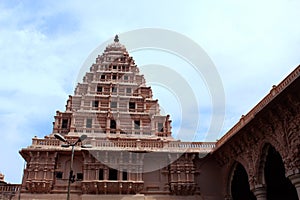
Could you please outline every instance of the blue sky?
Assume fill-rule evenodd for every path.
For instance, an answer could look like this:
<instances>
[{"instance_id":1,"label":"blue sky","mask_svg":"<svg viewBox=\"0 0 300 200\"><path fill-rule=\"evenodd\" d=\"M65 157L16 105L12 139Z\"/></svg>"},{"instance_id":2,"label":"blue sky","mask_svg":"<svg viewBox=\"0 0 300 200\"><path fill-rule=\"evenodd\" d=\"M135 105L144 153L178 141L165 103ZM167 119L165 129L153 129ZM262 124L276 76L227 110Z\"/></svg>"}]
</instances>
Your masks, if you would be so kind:
<instances>
[{"instance_id":1,"label":"blue sky","mask_svg":"<svg viewBox=\"0 0 300 200\"><path fill-rule=\"evenodd\" d=\"M295 68L300 62L300 29L298 21L300 17L300 2L296 0L253 1L237 1L233 0L221 1L181 1L139 1L135 0L123 1L46 1L33 1L2 0L0 4L0 57L1 61L0 72L0 125L1 129L0 164L0 172L4 173L8 182L19 183L22 176L23 160L17 152L22 148L30 145L32 136L43 137L51 132L53 119L56 110L64 110L65 103L69 94L73 94L77 76L82 64L91 52L100 44L116 34L141 28L153 27L172 30L185 35L199 44L206 52L214 63L221 77L226 97L226 114L222 134L238 121L241 115L246 113L264 96L270 91L272 85L277 84ZM136 62L144 63L143 58L137 56ZM166 113L168 113L167 106L160 102Z\"/></svg>"}]
</instances>

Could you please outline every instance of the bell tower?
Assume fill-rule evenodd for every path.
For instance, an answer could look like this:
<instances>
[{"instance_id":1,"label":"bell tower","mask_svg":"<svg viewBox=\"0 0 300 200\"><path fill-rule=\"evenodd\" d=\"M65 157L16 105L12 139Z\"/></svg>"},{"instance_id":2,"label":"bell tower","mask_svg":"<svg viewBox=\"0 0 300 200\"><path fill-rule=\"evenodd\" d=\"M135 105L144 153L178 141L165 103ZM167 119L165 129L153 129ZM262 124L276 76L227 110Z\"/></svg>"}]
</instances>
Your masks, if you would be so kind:
<instances>
[{"instance_id":1,"label":"bell tower","mask_svg":"<svg viewBox=\"0 0 300 200\"><path fill-rule=\"evenodd\" d=\"M130 56L125 47L119 41L118 35L116 35L113 43L107 46L103 53L96 58L96 62L91 66L89 71L84 75L82 83L78 83L73 96L69 96L67 103L65 112L57 111L53 128L53 133L58 133L70 136L76 135L84 133L91 137L98 138L154 138L164 138L172 140L171 133L171 121L169 115L165 116L160 115L158 100L152 99L152 92L151 87L147 86L144 76L140 74L139 69L135 63L134 59Z\"/></svg>"}]
</instances>

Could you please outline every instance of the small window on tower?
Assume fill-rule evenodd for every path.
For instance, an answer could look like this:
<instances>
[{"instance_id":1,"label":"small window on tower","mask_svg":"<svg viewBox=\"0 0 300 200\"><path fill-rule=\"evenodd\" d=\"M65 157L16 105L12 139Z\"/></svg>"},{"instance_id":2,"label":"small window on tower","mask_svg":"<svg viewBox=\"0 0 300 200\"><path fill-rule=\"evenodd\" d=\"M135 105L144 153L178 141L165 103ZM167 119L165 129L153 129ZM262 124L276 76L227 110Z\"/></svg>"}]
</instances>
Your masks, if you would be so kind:
<instances>
[{"instance_id":1,"label":"small window on tower","mask_svg":"<svg viewBox=\"0 0 300 200\"><path fill-rule=\"evenodd\" d=\"M92 107L98 108L99 106L99 101L97 99L96 101L92 101Z\"/></svg>"},{"instance_id":2,"label":"small window on tower","mask_svg":"<svg viewBox=\"0 0 300 200\"><path fill-rule=\"evenodd\" d=\"M140 129L140 121L139 120L135 120L134 123L134 128L136 129Z\"/></svg>"},{"instance_id":3,"label":"small window on tower","mask_svg":"<svg viewBox=\"0 0 300 200\"><path fill-rule=\"evenodd\" d=\"M77 179L78 181L82 181L83 179L83 173L77 173Z\"/></svg>"},{"instance_id":4,"label":"small window on tower","mask_svg":"<svg viewBox=\"0 0 300 200\"><path fill-rule=\"evenodd\" d=\"M58 171L56 172L55 173L55 177L58 179L62 179L63 175L63 172Z\"/></svg>"},{"instance_id":5,"label":"small window on tower","mask_svg":"<svg viewBox=\"0 0 300 200\"><path fill-rule=\"evenodd\" d=\"M64 119L62 120L62 124L61 128L65 129L68 128L68 119Z\"/></svg>"},{"instance_id":6,"label":"small window on tower","mask_svg":"<svg viewBox=\"0 0 300 200\"><path fill-rule=\"evenodd\" d=\"M117 79L117 77L118 76L114 75L113 74L112 79L116 80L114 79Z\"/></svg>"},{"instance_id":7,"label":"small window on tower","mask_svg":"<svg viewBox=\"0 0 300 200\"><path fill-rule=\"evenodd\" d=\"M88 118L90 119L86 119L86 128L92 128L92 119Z\"/></svg>"},{"instance_id":8,"label":"small window on tower","mask_svg":"<svg viewBox=\"0 0 300 200\"><path fill-rule=\"evenodd\" d=\"M164 131L163 128L163 123L158 123L158 132L163 132Z\"/></svg>"},{"instance_id":9,"label":"small window on tower","mask_svg":"<svg viewBox=\"0 0 300 200\"><path fill-rule=\"evenodd\" d=\"M126 93L127 95L132 93L130 92L132 91L131 88L126 88Z\"/></svg>"},{"instance_id":10,"label":"small window on tower","mask_svg":"<svg viewBox=\"0 0 300 200\"><path fill-rule=\"evenodd\" d=\"M129 109L135 109L135 102L129 102Z\"/></svg>"},{"instance_id":11,"label":"small window on tower","mask_svg":"<svg viewBox=\"0 0 300 200\"><path fill-rule=\"evenodd\" d=\"M117 69L117 66L115 65L114 64L113 69Z\"/></svg>"},{"instance_id":12,"label":"small window on tower","mask_svg":"<svg viewBox=\"0 0 300 200\"><path fill-rule=\"evenodd\" d=\"M116 121L115 120L111 120L110 123L110 128L112 129L116 129Z\"/></svg>"},{"instance_id":13,"label":"small window on tower","mask_svg":"<svg viewBox=\"0 0 300 200\"><path fill-rule=\"evenodd\" d=\"M97 86L97 92L102 92L103 90L102 86Z\"/></svg>"},{"instance_id":14,"label":"small window on tower","mask_svg":"<svg viewBox=\"0 0 300 200\"><path fill-rule=\"evenodd\" d=\"M128 180L128 177L127 172L123 171L122 178L122 180Z\"/></svg>"},{"instance_id":15,"label":"small window on tower","mask_svg":"<svg viewBox=\"0 0 300 200\"><path fill-rule=\"evenodd\" d=\"M111 108L117 108L117 102L113 101L112 103L111 101Z\"/></svg>"},{"instance_id":16,"label":"small window on tower","mask_svg":"<svg viewBox=\"0 0 300 200\"><path fill-rule=\"evenodd\" d=\"M118 171L115 169L109 169L109 180L118 180Z\"/></svg>"},{"instance_id":17,"label":"small window on tower","mask_svg":"<svg viewBox=\"0 0 300 200\"><path fill-rule=\"evenodd\" d=\"M111 91L112 93L116 93L117 92L117 88L113 87L112 86Z\"/></svg>"},{"instance_id":18,"label":"small window on tower","mask_svg":"<svg viewBox=\"0 0 300 200\"><path fill-rule=\"evenodd\" d=\"M99 180L104 180L104 170L103 169L99 169Z\"/></svg>"},{"instance_id":19,"label":"small window on tower","mask_svg":"<svg viewBox=\"0 0 300 200\"><path fill-rule=\"evenodd\" d=\"M128 80L128 76L126 76L128 75L124 76L124 80Z\"/></svg>"},{"instance_id":20,"label":"small window on tower","mask_svg":"<svg viewBox=\"0 0 300 200\"><path fill-rule=\"evenodd\" d=\"M105 75L101 75L101 80L105 80Z\"/></svg>"}]
</instances>

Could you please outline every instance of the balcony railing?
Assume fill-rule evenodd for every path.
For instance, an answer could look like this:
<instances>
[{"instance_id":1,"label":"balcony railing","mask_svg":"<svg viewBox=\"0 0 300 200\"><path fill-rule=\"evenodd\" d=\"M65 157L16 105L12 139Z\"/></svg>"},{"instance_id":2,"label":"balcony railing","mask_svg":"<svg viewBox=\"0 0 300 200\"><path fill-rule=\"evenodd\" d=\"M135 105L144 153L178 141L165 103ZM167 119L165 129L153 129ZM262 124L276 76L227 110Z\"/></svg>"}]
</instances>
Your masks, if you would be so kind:
<instances>
[{"instance_id":1,"label":"balcony railing","mask_svg":"<svg viewBox=\"0 0 300 200\"><path fill-rule=\"evenodd\" d=\"M21 190L21 185L19 184L8 184L6 185L1 185L0 188L0 199L12 199L15 195L19 194L20 188Z\"/></svg>"},{"instance_id":2,"label":"balcony railing","mask_svg":"<svg viewBox=\"0 0 300 200\"><path fill-rule=\"evenodd\" d=\"M215 142L185 142L177 141L155 140L138 140L140 139L134 140L106 140L102 139L94 140L87 139L83 142L92 144L94 150L117 150L140 151L146 151L169 152L167 151L174 152L210 152L215 146ZM59 147L63 143L57 139L51 138L41 139L37 138L33 138L33 146L48 146Z\"/></svg>"}]
</instances>

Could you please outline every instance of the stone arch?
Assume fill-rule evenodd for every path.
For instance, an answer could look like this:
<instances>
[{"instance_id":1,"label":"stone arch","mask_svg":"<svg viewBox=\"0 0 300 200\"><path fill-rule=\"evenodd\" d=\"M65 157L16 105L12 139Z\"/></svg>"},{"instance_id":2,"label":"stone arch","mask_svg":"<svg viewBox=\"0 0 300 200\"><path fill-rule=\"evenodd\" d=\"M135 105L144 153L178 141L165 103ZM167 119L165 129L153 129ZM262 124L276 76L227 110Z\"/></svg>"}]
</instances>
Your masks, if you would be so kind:
<instances>
[{"instance_id":1,"label":"stone arch","mask_svg":"<svg viewBox=\"0 0 300 200\"><path fill-rule=\"evenodd\" d=\"M260 184L265 185L264 172L265 164L268 153L269 148L274 148L280 155L283 161L284 159L285 151L284 153L281 147L282 146L279 142L274 139L274 140L262 140L258 148L259 153L257 161L255 164L256 174L255 174L257 182L257 184Z\"/></svg>"},{"instance_id":2,"label":"stone arch","mask_svg":"<svg viewBox=\"0 0 300 200\"><path fill-rule=\"evenodd\" d=\"M235 161L230 165L229 169L226 174L226 179L225 183L226 189L225 194L231 195L231 185L234 173L234 171L236 167L236 166L238 163L239 162Z\"/></svg>"},{"instance_id":3,"label":"stone arch","mask_svg":"<svg viewBox=\"0 0 300 200\"><path fill-rule=\"evenodd\" d=\"M265 174L264 172L266 160L269 148L270 148L271 144L267 143L263 143L260 153L257 165L257 172L256 176L257 184L265 185Z\"/></svg>"},{"instance_id":4,"label":"stone arch","mask_svg":"<svg viewBox=\"0 0 300 200\"><path fill-rule=\"evenodd\" d=\"M235 161L232 165L230 171L228 175L227 184L227 194L229 194L230 195L232 200L241 200L246 198L247 199L254 200L256 199L250 189L249 178L249 176L244 165L237 161Z\"/></svg>"},{"instance_id":5,"label":"stone arch","mask_svg":"<svg viewBox=\"0 0 300 200\"><path fill-rule=\"evenodd\" d=\"M291 184L290 180L286 177L285 172L286 171L281 153L271 144L266 142L263 145L261 149L261 153L259 161L258 169L257 174L257 184L263 186L266 190L266 194L268 199L285 199L287 196L287 199L297 199L297 193L295 187Z\"/></svg>"}]
</instances>

